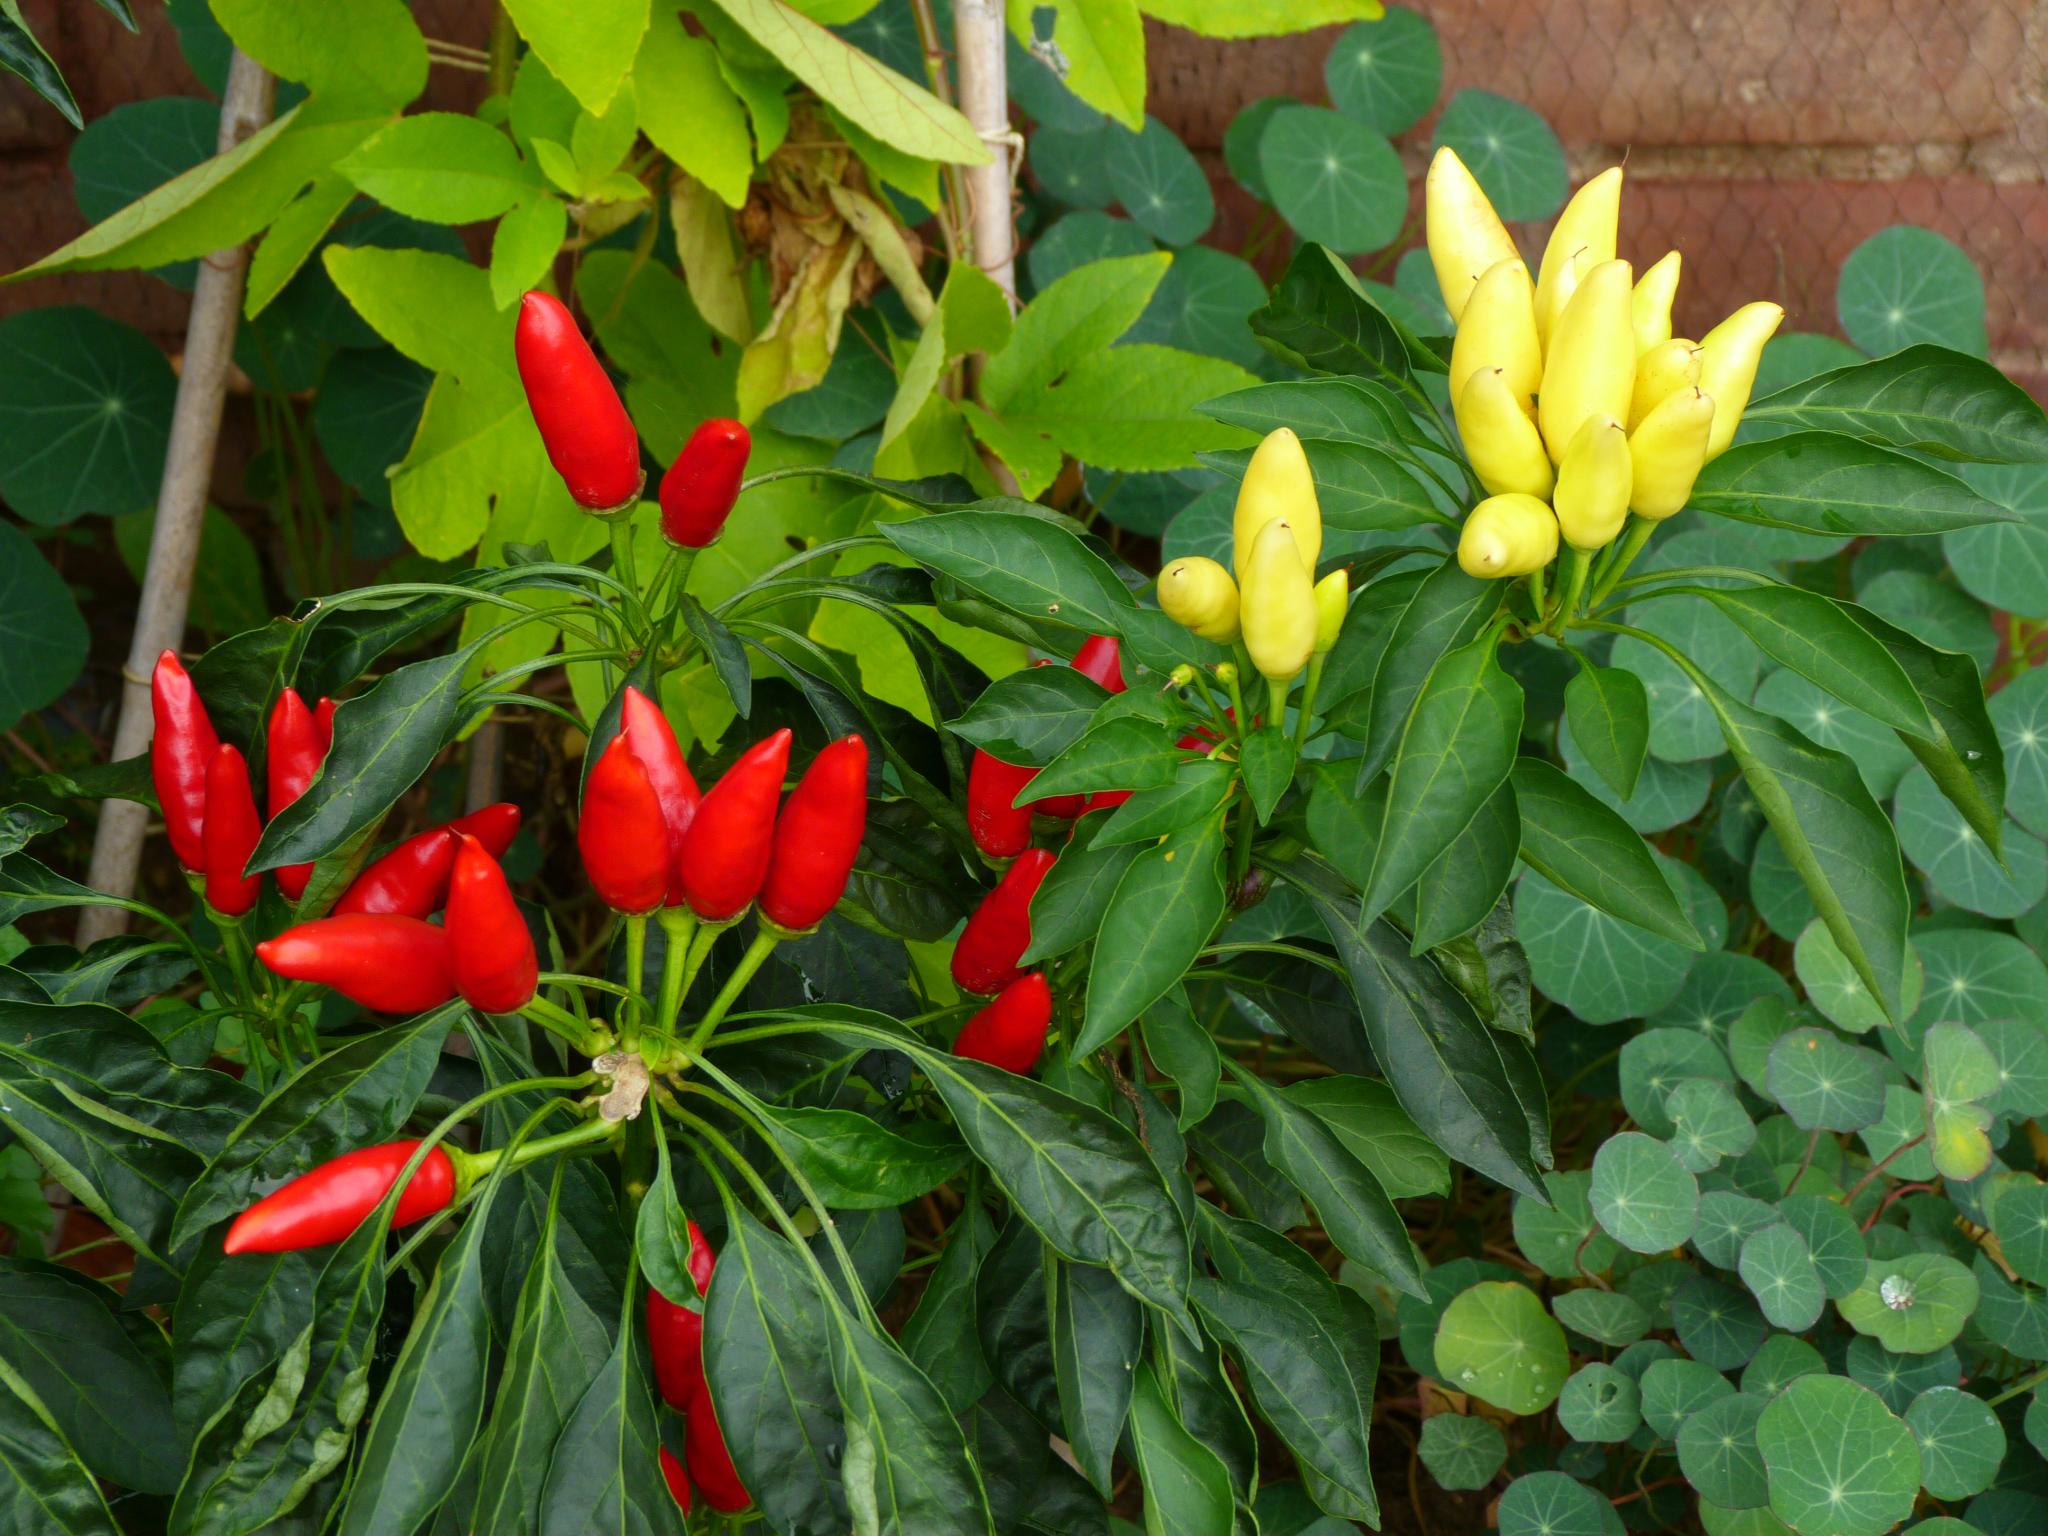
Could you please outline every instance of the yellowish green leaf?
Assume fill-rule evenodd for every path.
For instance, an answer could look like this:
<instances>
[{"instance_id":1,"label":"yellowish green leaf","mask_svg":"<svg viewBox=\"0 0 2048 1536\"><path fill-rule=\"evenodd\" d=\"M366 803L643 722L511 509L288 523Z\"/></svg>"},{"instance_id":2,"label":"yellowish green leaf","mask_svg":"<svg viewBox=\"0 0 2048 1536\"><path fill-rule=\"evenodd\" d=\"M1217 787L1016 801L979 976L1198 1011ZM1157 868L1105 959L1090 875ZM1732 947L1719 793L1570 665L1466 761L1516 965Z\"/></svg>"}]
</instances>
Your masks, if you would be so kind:
<instances>
[{"instance_id":1,"label":"yellowish green leaf","mask_svg":"<svg viewBox=\"0 0 2048 1536\"><path fill-rule=\"evenodd\" d=\"M650 18L649 0L507 0L505 7L520 32L549 69L589 112L603 113L632 68Z\"/></svg>"},{"instance_id":2,"label":"yellowish green leaf","mask_svg":"<svg viewBox=\"0 0 2048 1536\"><path fill-rule=\"evenodd\" d=\"M744 206L754 163L745 106L721 74L717 51L707 40L687 34L673 10L656 15L643 43L635 67L636 96L639 102L640 126L655 145L732 209Z\"/></svg>"}]
</instances>

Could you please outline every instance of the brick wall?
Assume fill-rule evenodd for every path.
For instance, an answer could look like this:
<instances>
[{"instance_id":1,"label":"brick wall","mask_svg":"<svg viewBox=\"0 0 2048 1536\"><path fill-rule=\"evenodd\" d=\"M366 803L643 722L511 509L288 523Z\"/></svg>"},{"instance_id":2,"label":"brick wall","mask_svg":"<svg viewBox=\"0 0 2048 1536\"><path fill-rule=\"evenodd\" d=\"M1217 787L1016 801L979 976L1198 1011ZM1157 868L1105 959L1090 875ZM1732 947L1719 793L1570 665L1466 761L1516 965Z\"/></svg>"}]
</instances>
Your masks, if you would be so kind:
<instances>
[{"instance_id":1,"label":"brick wall","mask_svg":"<svg viewBox=\"0 0 2048 1536\"><path fill-rule=\"evenodd\" d=\"M1689 258L1678 323L1695 334L1742 299L1768 295L1785 303L1795 328L1833 330L1834 277L1843 257L1866 236L1895 222L1928 224L1963 246L1985 275L1994 358L2039 391L2048 389L2048 41L2048 0L1417 0L1443 38L1449 89L1478 86L1529 102L1560 131L1577 174L1627 155L1624 252L1644 261L1677 244ZM1148 25L1152 109L1187 139L1218 181L1221 216L1211 240L1229 249L1239 244L1253 207L1221 170L1221 134L1240 106L1271 93L1324 101L1322 67L1334 30L1254 43L1219 43ZM61 0L26 0L25 13L66 72L88 119L128 100L197 89L155 0L140 3L141 36L127 35L98 7ZM80 229L63 163L70 129L9 77L0 83L0 265L11 271L60 244ZM89 302L168 340L179 327L184 297L141 275L108 274L0 288L0 312L58 301ZM421 0L416 10L430 33L480 44L488 11L481 0ZM462 105L475 80L436 69L430 93L436 104ZM1425 119L1402 145L1419 177L1432 124Z\"/></svg>"}]
</instances>

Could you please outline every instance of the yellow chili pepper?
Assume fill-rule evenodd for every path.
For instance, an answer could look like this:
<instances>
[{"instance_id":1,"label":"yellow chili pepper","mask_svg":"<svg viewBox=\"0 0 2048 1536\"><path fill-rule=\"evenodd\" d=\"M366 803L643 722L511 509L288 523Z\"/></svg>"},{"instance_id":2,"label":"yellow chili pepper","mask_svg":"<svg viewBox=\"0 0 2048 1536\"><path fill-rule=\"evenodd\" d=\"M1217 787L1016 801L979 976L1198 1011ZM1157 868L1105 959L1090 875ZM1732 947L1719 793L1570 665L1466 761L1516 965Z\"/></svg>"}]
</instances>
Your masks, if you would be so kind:
<instances>
[{"instance_id":1,"label":"yellow chili pepper","mask_svg":"<svg viewBox=\"0 0 2048 1536\"><path fill-rule=\"evenodd\" d=\"M1322 539L1321 517L1312 474L1302 443L1292 430L1282 427L1266 435L1251 458L1238 493L1233 520L1233 565L1241 582L1245 574L1247 560L1254 538L1275 518L1286 518L1292 529L1302 564L1312 572L1319 558Z\"/></svg>"},{"instance_id":2,"label":"yellow chili pepper","mask_svg":"<svg viewBox=\"0 0 2048 1536\"><path fill-rule=\"evenodd\" d=\"M1632 295L1632 317L1638 355L1642 355L1672 338L1671 312L1680 277L1681 255L1674 249L1648 268L1635 283Z\"/></svg>"},{"instance_id":3,"label":"yellow chili pepper","mask_svg":"<svg viewBox=\"0 0 2048 1536\"><path fill-rule=\"evenodd\" d=\"M1284 685L1300 672L1312 655L1318 633L1318 609L1310 567L1301 560L1296 533L1286 518L1275 518L1260 530L1240 571L1241 589L1240 621L1245 644L1256 669L1272 683Z\"/></svg>"},{"instance_id":4,"label":"yellow chili pepper","mask_svg":"<svg viewBox=\"0 0 2048 1536\"><path fill-rule=\"evenodd\" d=\"M1657 405L1677 391L1698 385L1701 369L1701 353L1698 343L1682 338L1672 338L1638 356L1628 423L1631 430Z\"/></svg>"},{"instance_id":5,"label":"yellow chili pepper","mask_svg":"<svg viewBox=\"0 0 2048 1536\"><path fill-rule=\"evenodd\" d=\"M1594 416L1609 416L1620 422L1627 420L1633 392L1636 356L1630 312L1630 267L1626 261L1605 261L1588 272L1550 335L1538 405L1538 421L1552 462L1559 461L1585 421Z\"/></svg>"},{"instance_id":6,"label":"yellow chili pepper","mask_svg":"<svg viewBox=\"0 0 2048 1536\"><path fill-rule=\"evenodd\" d=\"M1614 166L1588 181L1570 200L1553 227L1539 267L1535 298L1539 333L1547 346L1577 283L1582 281L1598 266L1613 259L1616 252L1622 169Z\"/></svg>"},{"instance_id":7,"label":"yellow chili pepper","mask_svg":"<svg viewBox=\"0 0 2048 1536\"><path fill-rule=\"evenodd\" d=\"M1629 451L1633 467L1630 507L1639 517L1652 521L1667 519L1684 508L1707 456L1711 430L1717 418L1716 402L1701 389L1695 388L1670 396L1644 417L1629 435Z\"/></svg>"},{"instance_id":8,"label":"yellow chili pepper","mask_svg":"<svg viewBox=\"0 0 2048 1536\"><path fill-rule=\"evenodd\" d=\"M1161 607L1169 616L1200 637L1227 645L1238 637L1240 600L1236 583L1220 563L1206 557L1192 556L1173 560L1160 573L1157 590Z\"/></svg>"},{"instance_id":9,"label":"yellow chili pepper","mask_svg":"<svg viewBox=\"0 0 2048 1536\"><path fill-rule=\"evenodd\" d=\"M1516 577L1542 569L1557 555L1560 529L1550 506L1535 496L1509 492L1478 502L1464 522L1457 553L1460 566L1467 574L1479 578Z\"/></svg>"},{"instance_id":10,"label":"yellow chili pepper","mask_svg":"<svg viewBox=\"0 0 2048 1536\"><path fill-rule=\"evenodd\" d=\"M1608 415L1595 415L1585 420L1560 462L1553 506L1562 535L1573 548L1582 552L1602 549L1620 534L1629 509L1633 470L1627 437L1619 419Z\"/></svg>"},{"instance_id":11,"label":"yellow chili pepper","mask_svg":"<svg viewBox=\"0 0 2048 1536\"><path fill-rule=\"evenodd\" d=\"M1457 401L1471 375L1484 367L1500 368L1509 388L1527 409L1541 383L1542 351L1535 324L1534 290L1524 263L1517 259L1498 263L1483 275L1471 294L1458 325L1449 366L1450 399Z\"/></svg>"},{"instance_id":12,"label":"yellow chili pepper","mask_svg":"<svg viewBox=\"0 0 2048 1536\"><path fill-rule=\"evenodd\" d=\"M1552 466L1537 425L1509 387L1502 369L1495 367L1474 372L1455 404L1455 417L1467 457L1482 486L1491 494L1521 493L1547 498L1554 482Z\"/></svg>"},{"instance_id":13,"label":"yellow chili pepper","mask_svg":"<svg viewBox=\"0 0 2048 1536\"><path fill-rule=\"evenodd\" d=\"M1313 590L1317 609L1317 631L1313 651L1314 655L1326 655L1335 645L1348 610L1348 573L1340 568L1316 582Z\"/></svg>"},{"instance_id":14,"label":"yellow chili pepper","mask_svg":"<svg viewBox=\"0 0 2048 1536\"><path fill-rule=\"evenodd\" d=\"M1715 401L1715 413L1706 454L1709 461L1728 448L1749 400L1763 347L1782 321L1784 310L1775 303L1757 301L1741 307L1702 338L1702 364L1698 387Z\"/></svg>"},{"instance_id":15,"label":"yellow chili pepper","mask_svg":"<svg viewBox=\"0 0 2048 1536\"><path fill-rule=\"evenodd\" d=\"M1473 288L1483 274L1502 260L1516 259L1517 249L1483 190L1454 151L1447 146L1437 150L1425 178L1426 241L1442 296L1454 323L1460 319Z\"/></svg>"}]
</instances>

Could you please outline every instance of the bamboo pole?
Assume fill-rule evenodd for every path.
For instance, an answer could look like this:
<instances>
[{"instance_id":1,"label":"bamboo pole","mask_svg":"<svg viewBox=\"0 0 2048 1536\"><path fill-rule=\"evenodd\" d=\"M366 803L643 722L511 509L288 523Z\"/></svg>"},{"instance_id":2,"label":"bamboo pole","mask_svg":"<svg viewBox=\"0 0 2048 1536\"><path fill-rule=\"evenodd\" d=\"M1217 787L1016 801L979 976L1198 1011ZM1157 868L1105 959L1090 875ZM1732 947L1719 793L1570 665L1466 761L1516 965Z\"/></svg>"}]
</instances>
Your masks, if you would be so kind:
<instances>
[{"instance_id":1,"label":"bamboo pole","mask_svg":"<svg viewBox=\"0 0 2048 1536\"><path fill-rule=\"evenodd\" d=\"M153 727L149 679L157 655L182 643L249 254L245 245L212 253L201 262L189 313L182 367L147 564L126 664L112 756L118 762L146 751ZM97 890L127 898L135 889L147 822L147 808L137 802L110 800L103 804L87 881ZM228 152L271 121L274 81L262 66L237 50L232 57L220 118L216 152ZM112 907L86 907L77 934L80 947L125 930L128 914Z\"/></svg>"},{"instance_id":2,"label":"bamboo pole","mask_svg":"<svg viewBox=\"0 0 2048 1536\"><path fill-rule=\"evenodd\" d=\"M1004 8L997 0L955 0L958 93L960 108L992 154L989 164L960 168L969 205L972 260L1008 295L1013 311L1016 307L1014 219L1012 212L1013 162L1021 147L1009 119Z\"/></svg>"}]
</instances>

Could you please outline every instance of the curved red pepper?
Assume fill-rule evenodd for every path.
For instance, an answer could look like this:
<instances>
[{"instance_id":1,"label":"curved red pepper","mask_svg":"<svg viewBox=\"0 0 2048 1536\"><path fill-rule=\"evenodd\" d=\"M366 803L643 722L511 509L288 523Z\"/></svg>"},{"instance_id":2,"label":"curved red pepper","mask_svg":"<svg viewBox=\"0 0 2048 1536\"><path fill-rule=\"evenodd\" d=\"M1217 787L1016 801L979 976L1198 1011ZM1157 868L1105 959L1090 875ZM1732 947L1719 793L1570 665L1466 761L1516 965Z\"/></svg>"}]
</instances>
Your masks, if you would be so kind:
<instances>
[{"instance_id":1,"label":"curved red pepper","mask_svg":"<svg viewBox=\"0 0 2048 1536\"><path fill-rule=\"evenodd\" d=\"M256 1203L235 1219L224 1239L224 1251L229 1254L290 1252L344 1240L377 1209L420 1144L417 1140L404 1140L350 1151L293 1180ZM391 1225L404 1226L448 1208L457 1185L454 1165L447 1152L438 1146L430 1149L399 1198Z\"/></svg>"},{"instance_id":2,"label":"curved red pepper","mask_svg":"<svg viewBox=\"0 0 2048 1536\"><path fill-rule=\"evenodd\" d=\"M1044 1048L1051 1019L1052 999L1045 973L1033 971L1012 982L970 1019L953 1043L953 1051L957 1056L982 1061L1019 1075L1027 1074L1035 1067Z\"/></svg>"},{"instance_id":3,"label":"curved red pepper","mask_svg":"<svg viewBox=\"0 0 2048 1536\"><path fill-rule=\"evenodd\" d=\"M203 827L205 901L215 912L232 917L243 915L254 907L260 894L261 878L243 873L260 837L262 828L246 763L238 749L224 743L215 749L207 779L207 812Z\"/></svg>"},{"instance_id":4,"label":"curved red pepper","mask_svg":"<svg viewBox=\"0 0 2048 1536\"><path fill-rule=\"evenodd\" d=\"M267 816L272 819L304 793L319 772L331 744L333 701L322 697L316 711L309 709L295 689L288 687L281 692L268 720L265 756ZM314 866L311 862L281 867L274 872L280 889L295 903L302 896Z\"/></svg>"},{"instance_id":5,"label":"curved red pepper","mask_svg":"<svg viewBox=\"0 0 2048 1536\"><path fill-rule=\"evenodd\" d=\"M753 1500L738 1476L717 1419L707 1382L699 1384L686 1411L685 1432L687 1467L692 1484L711 1508L723 1513L735 1513L748 1507Z\"/></svg>"},{"instance_id":6,"label":"curved red pepper","mask_svg":"<svg viewBox=\"0 0 2048 1536\"><path fill-rule=\"evenodd\" d=\"M444 930L453 973L460 995L474 1008L494 1014L514 1013L535 995L538 977L538 960L531 933L513 898L501 867L474 837L457 833L458 845L451 874Z\"/></svg>"},{"instance_id":7,"label":"curved red pepper","mask_svg":"<svg viewBox=\"0 0 2048 1536\"><path fill-rule=\"evenodd\" d=\"M950 970L955 983L967 993L996 994L1022 974L1018 963L1030 942L1029 908L1032 897L1056 860L1053 852L1033 848L1017 858L969 919L955 947Z\"/></svg>"},{"instance_id":8,"label":"curved red pepper","mask_svg":"<svg viewBox=\"0 0 2048 1536\"><path fill-rule=\"evenodd\" d=\"M650 1286L647 1297L646 1318L657 1384L664 1400L679 1411L688 1409L690 1399L705 1379L701 1348L704 1315L696 1306L675 1302ZM695 1221L688 1222L689 1243L688 1270L701 1296L708 1290L717 1258Z\"/></svg>"},{"instance_id":9,"label":"curved red pepper","mask_svg":"<svg viewBox=\"0 0 2048 1536\"><path fill-rule=\"evenodd\" d=\"M774 827L771 855L760 897L761 917L787 930L806 931L822 921L843 894L860 847L866 826L868 750L864 738L854 733L831 743L821 750L785 803Z\"/></svg>"},{"instance_id":10,"label":"curved red pepper","mask_svg":"<svg viewBox=\"0 0 2048 1536\"><path fill-rule=\"evenodd\" d=\"M515 357L529 405L549 458L576 501L589 510L611 511L636 501L643 483L638 436L613 384L566 308L554 297L537 291L524 294L515 337Z\"/></svg>"},{"instance_id":11,"label":"curved red pepper","mask_svg":"<svg viewBox=\"0 0 2048 1536\"><path fill-rule=\"evenodd\" d=\"M587 877L602 900L615 911L638 914L662 906L669 886L668 836L658 799L647 774L624 735L620 735L600 755L585 784L577 831L578 848Z\"/></svg>"},{"instance_id":12,"label":"curved red pepper","mask_svg":"<svg viewBox=\"0 0 2048 1536\"><path fill-rule=\"evenodd\" d=\"M1014 806L1013 802L1039 770L1005 762L978 748L971 761L967 791L967 822L976 847L992 858L1014 857L1029 846L1034 805Z\"/></svg>"},{"instance_id":13,"label":"curved red pepper","mask_svg":"<svg viewBox=\"0 0 2048 1536\"><path fill-rule=\"evenodd\" d=\"M320 983L374 1011L411 1015L446 1003L457 994L444 929L407 915L358 913L324 918L300 924L256 946L256 954L269 969L287 979Z\"/></svg>"},{"instance_id":14,"label":"curved red pepper","mask_svg":"<svg viewBox=\"0 0 2048 1536\"><path fill-rule=\"evenodd\" d=\"M665 1445L659 1449L659 1464L667 1487L683 1514L687 1516L691 1508L691 1490L686 1471L683 1465Z\"/></svg>"},{"instance_id":15,"label":"curved red pepper","mask_svg":"<svg viewBox=\"0 0 2048 1536\"><path fill-rule=\"evenodd\" d=\"M625 690L621 715L621 732L646 775L660 807L667 834L669 868L666 904L674 906L683 899L676 871L680 865L682 842L703 795L686 763L670 723L659 705L631 684Z\"/></svg>"},{"instance_id":16,"label":"curved red pepper","mask_svg":"<svg viewBox=\"0 0 2048 1536\"><path fill-rule=\"evenodd\" d=\"M721 922L736 916L756 897L768 872L778 803L792 736L786 727L748 749L704 796L684 840L678 873L686 902L700 919Z\"/></svg>"},{"instance_id":17,"label":"curved red pepper","mask_svg":"<svg viewBox=\"0 0 2048 1536\"><path fill-rule=\"evenodd\" d=\"M717 539L739 495L751 446L748 428L735 420L713 419L700 423L665 474L659 488L660 521L663 537L682 548L704 548Z\"/></svg>"},{"instance_id":18,"label":"curved red pepper","mask_svg":"<svg viewBox=\"0 0 2048 1536\"><path fill-rule=\"evenodd\" d=\"M1094 636L1084 643L1072 660L1072 667L1113 694L1127 691L1120 664L1120 649L1118 639L1110 636Z\"/></svg>"},{"instance_id":19,"label":"curved red pepper","mask_svg":"<svg viewBox=\"0 0 2048 1536\"><path fill-rule=\"evenodd\" d=\"M424 919L444 904L456 847L455 834L466 833L476 838L493 858L501 858L518 831L522 815L515 804L496 803L406 839L366 867L332 908L333 915L388 913Z\"/></svg>"},{"instance_id":20,"label":"curved red pepper","mask_svg":"<svg viewBox=\"0 0 2048 1536\"><path fill-rule=\"evenodd\" d=\"M198 873L205 868L203 833L208 773L219 738L194 684L173 650L162 651L152 674L153 733L151 743L151 775L174 853L185 868Z\"/></svg>"}]
</instances>

